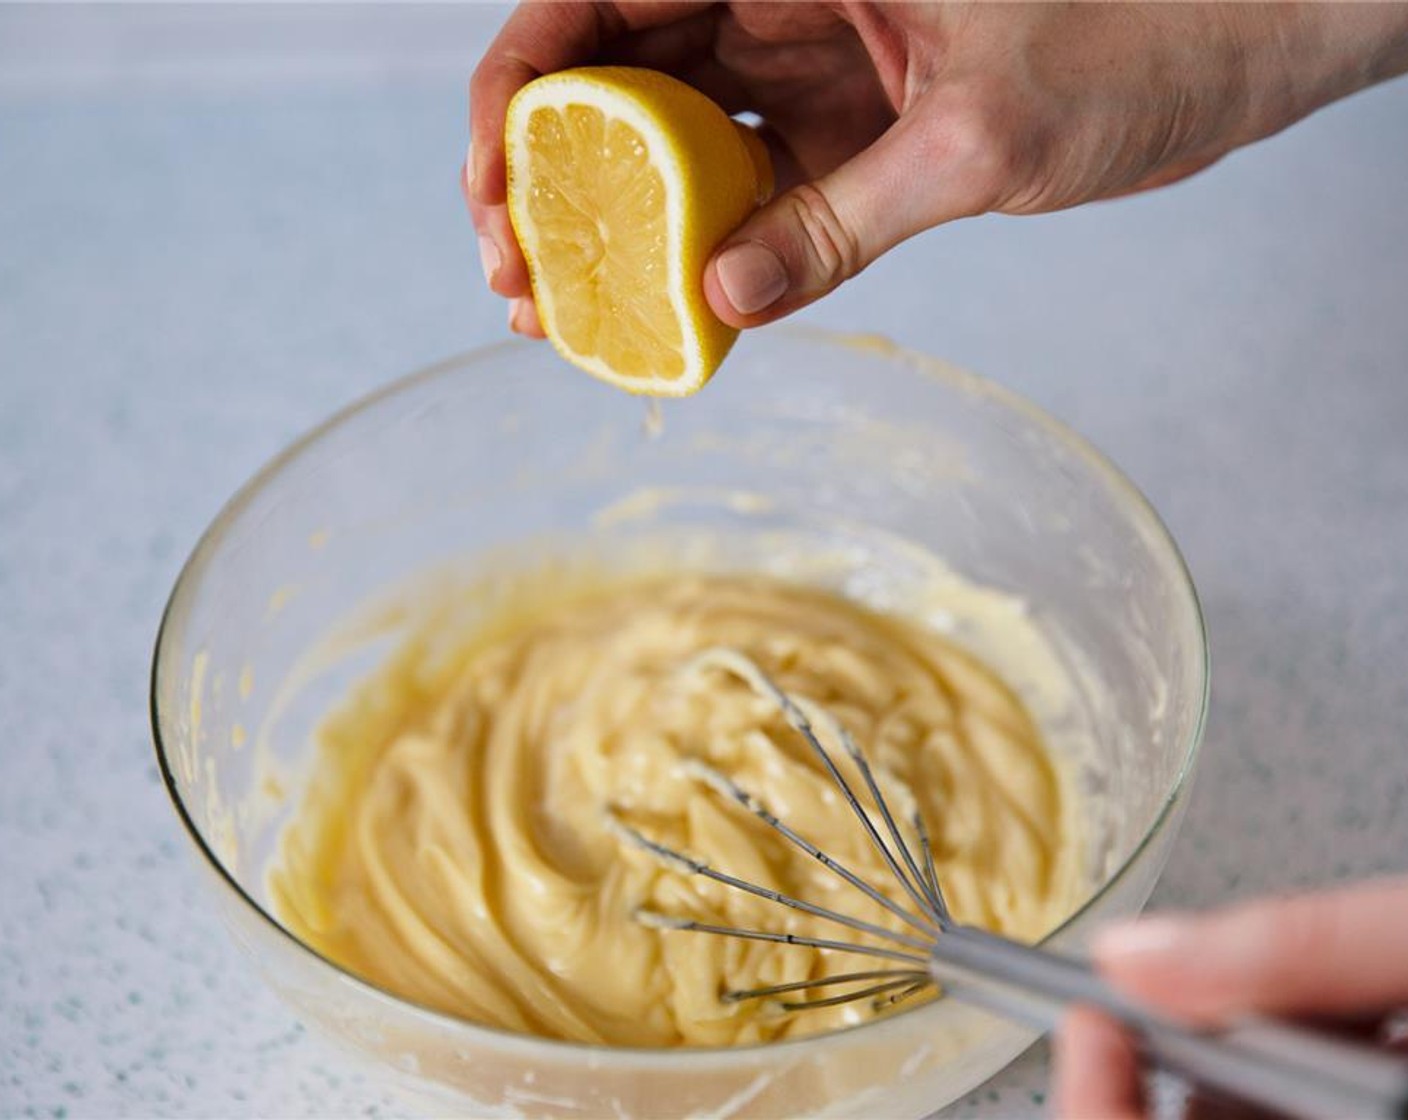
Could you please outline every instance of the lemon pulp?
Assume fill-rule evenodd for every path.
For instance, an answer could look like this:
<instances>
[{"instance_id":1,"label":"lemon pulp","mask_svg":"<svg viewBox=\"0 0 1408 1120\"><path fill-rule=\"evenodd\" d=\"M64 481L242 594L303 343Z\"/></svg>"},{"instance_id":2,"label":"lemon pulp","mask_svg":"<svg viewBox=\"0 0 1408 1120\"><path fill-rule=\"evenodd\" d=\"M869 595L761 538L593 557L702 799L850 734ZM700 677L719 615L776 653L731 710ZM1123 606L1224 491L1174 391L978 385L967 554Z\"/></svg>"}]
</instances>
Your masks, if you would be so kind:
<instances>
[{"instance_id":1,"label":"lemon pulp","mask_svg":"<svg viewBox=\"0 0 1408 1120\"><path fill-rule=\"evenodd\" d=\"M510 103L506 127L510 217L528 266L539 317L550 340L567 360L616 386L651 396L684 396L698 390L716 370L739 333L716 318L703 297L702 272L711 252L771 190L772 175L762 143L702 94L679 81L651 71L617 66L562 71L527 84Z\"/></svg>"}]
</instances>

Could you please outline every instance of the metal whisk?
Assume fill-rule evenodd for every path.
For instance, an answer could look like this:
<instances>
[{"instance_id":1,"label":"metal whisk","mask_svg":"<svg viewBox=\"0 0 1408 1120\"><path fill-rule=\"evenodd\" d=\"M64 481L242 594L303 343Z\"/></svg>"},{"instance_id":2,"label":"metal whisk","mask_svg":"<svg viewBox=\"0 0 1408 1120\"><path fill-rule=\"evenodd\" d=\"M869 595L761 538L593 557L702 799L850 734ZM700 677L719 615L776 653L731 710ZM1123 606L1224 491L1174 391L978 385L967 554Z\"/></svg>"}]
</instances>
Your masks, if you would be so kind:
<instances>
[{"instance_id":1,"label":"metal whisk","mask_svg":"<svg viewBox=\"0 0 1408 1120\"><path fill-rule=\"evenodd\" d=\"M769 998L782 1010L797 1012L867 999L880 1010L941 984L953 996L1041 1030L1053 1029L1064 1007L1076 1003L1099 1007L1132 1030L1149 1060L1204 1087L1305 1120L1346 1117L1408 1120L1408 1065L1383 1053L1275 1020L1252 1016L1223 1031L1198 1031L1177 1024L1116 992L1081 961L1026 945L954 920L937 877L925 823L916 807L907 821L914 844L908 841L861 748L839 720L818 705L786 693L749 659L728 649L702 653L691 668L727 671L773 704L816 755L911 905L901 904L816 847L726 775L696 759L685 763L689 776L743 808L850 885L903 921L909 931L890 929L741 879L649 838L608 811L608 826L673 870L706 878L875 938L881 945L711 924L642 909L636 919L657 928L813 947L887 961L889 966L722 994L725 1002ZM818 733L818 728L851 759L880 824L876 823ZM847 987L838 995L810 995L814 989Z\"/></svg>"}]
</instances>

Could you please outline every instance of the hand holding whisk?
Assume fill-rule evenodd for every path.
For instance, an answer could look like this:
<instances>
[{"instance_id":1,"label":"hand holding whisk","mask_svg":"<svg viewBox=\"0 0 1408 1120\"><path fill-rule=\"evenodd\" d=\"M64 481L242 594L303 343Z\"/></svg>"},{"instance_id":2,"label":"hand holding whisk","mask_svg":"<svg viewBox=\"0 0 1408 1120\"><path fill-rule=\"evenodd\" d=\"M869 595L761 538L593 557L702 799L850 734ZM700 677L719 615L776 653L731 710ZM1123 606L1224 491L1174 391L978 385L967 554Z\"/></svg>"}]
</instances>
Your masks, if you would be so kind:
<instances>
[{"instance_id":1,"label":"hand holding whisk","mask_svg":"<svg viewBox=\"0 0 1408 1120\"><path fill-rule=\"evenodd\" d=\"M1387 1055L1302 1027L1264 1018L1247 1018L1222 1031L1196 1031L1149 1010L1105 984L1084 962L1017 942L954 920L938 880L926 828L916 809L906 821L915 842L909 841L862 750L840 721L816 704L788 695L747 658L726 649L702 653L694 667L729 672L774 705L815 754L909 902L896 901L807 840L726 775L698 760L685 763L689 776L742 807L859 892L904 922L905 930L891 929L736 877L649 838L609 813L609 826L673 870L711 880L869 936L867 943L705 923L646 910L636 912L639 921L660 928L810 947L863 956L886 964L833 976L724 993L725 1002L769 998L783 1011L801 1011L863 1000L885 1007L925 992L941 982L950 995L1039 1029L1052 1029L1066 1005L1081 1004L1097 1007L1132 1030L1149 1060L1205 1088L1306 1120L1331 1117L1408 1118L1408 1065ZM818 733L819 727L853 764L876 821ZM833 986L847 989L839 995L810 994Z\"/></svg>"}]
</instances>

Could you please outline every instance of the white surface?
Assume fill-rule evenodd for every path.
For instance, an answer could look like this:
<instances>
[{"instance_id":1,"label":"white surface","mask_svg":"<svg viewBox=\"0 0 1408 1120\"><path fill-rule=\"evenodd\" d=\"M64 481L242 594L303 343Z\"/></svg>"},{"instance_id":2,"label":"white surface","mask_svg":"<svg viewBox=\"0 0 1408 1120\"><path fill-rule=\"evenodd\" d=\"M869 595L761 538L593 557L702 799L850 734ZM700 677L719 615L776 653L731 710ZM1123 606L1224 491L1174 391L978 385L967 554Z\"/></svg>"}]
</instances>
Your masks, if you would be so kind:
<instances>
[{"instance_id":1,"label":"white surface","mask_svg":"<svg viewBox=\"0 0 1408 1120\"><path fill-rule=\"evenodd\" d=\"M504 307L485 292L455 181L465 142L463 82L501 15L492 9L0 9L0 851L0 1114L48 1116L340 1116L397 1112L354 1067L308 1036L251 976L220 929L153 766L144 704L149 651L165 595L197 535L236 486L291 437L349 399L409 369L503 334ZM1400 82L1340 105L1185 185L1151 196L1040 219L983 219L935 232L899 250L808 317L844 329L877 331L989 374L1036 398L1108 451L1151 496L1184 547L1208 609L1215 669L1212 725L1191 813L1155 902L1182 906L1408 867L1408 84ZM1034 1115L1045 1080L1040 1050L953 1110L954 1117Z\"/></svg>"}]
</instances>

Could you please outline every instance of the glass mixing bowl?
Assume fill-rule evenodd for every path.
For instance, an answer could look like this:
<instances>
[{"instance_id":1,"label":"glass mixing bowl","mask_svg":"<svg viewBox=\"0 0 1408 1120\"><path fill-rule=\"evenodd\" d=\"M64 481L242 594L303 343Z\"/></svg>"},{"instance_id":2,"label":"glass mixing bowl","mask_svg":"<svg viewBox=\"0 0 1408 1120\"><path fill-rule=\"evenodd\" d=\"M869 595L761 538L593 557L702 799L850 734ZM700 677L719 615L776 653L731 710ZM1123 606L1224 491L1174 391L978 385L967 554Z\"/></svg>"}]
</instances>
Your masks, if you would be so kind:
<instances>
[{"instance_id":1,"label":"glass mixing bowl","mask_svg":"<svg viewBox=\"0 0 1408 1120\"><path fill-rule=\"evenodd\" d=\"M1033 1033L947 998L834 1034L728 1050L636 1050L565 1043L489 1029L417 1006L364 983L292 936L274 914L264 876L309 765L316 723L395 640L394 611L331 656L322 644L357 608L393 588L533 539L612 533L648 508L656 526L726 531L747 523L844 544L851 589L864 594L879 566L902 568L919 549L936 553L959 575L1021 598L1025 612L1081 683L1072 695L1087 751L1071 762L1084 807L1091 895L1048 943L1075 952L1103 920L1133 913L1146 901L1181 819L1206 710L1208 665L1202 617L1186 568L1159 518L1117 470L1070 431L1004 389L876 339L776 328L745 335L714 384L666 412L663 435L646 434L641 404L565 366L545 345L495 345L406 378L338 414L278 457L236 495L205 534L177 582L161 625L153 670L152 709L159 764L176 807L209 872L228 925L257 968L301 1017L380 1065L391 1081L431 1112L491 1116L924 1116L972 1089L1029 1046Z\"/></svg>"}]
</instances>

